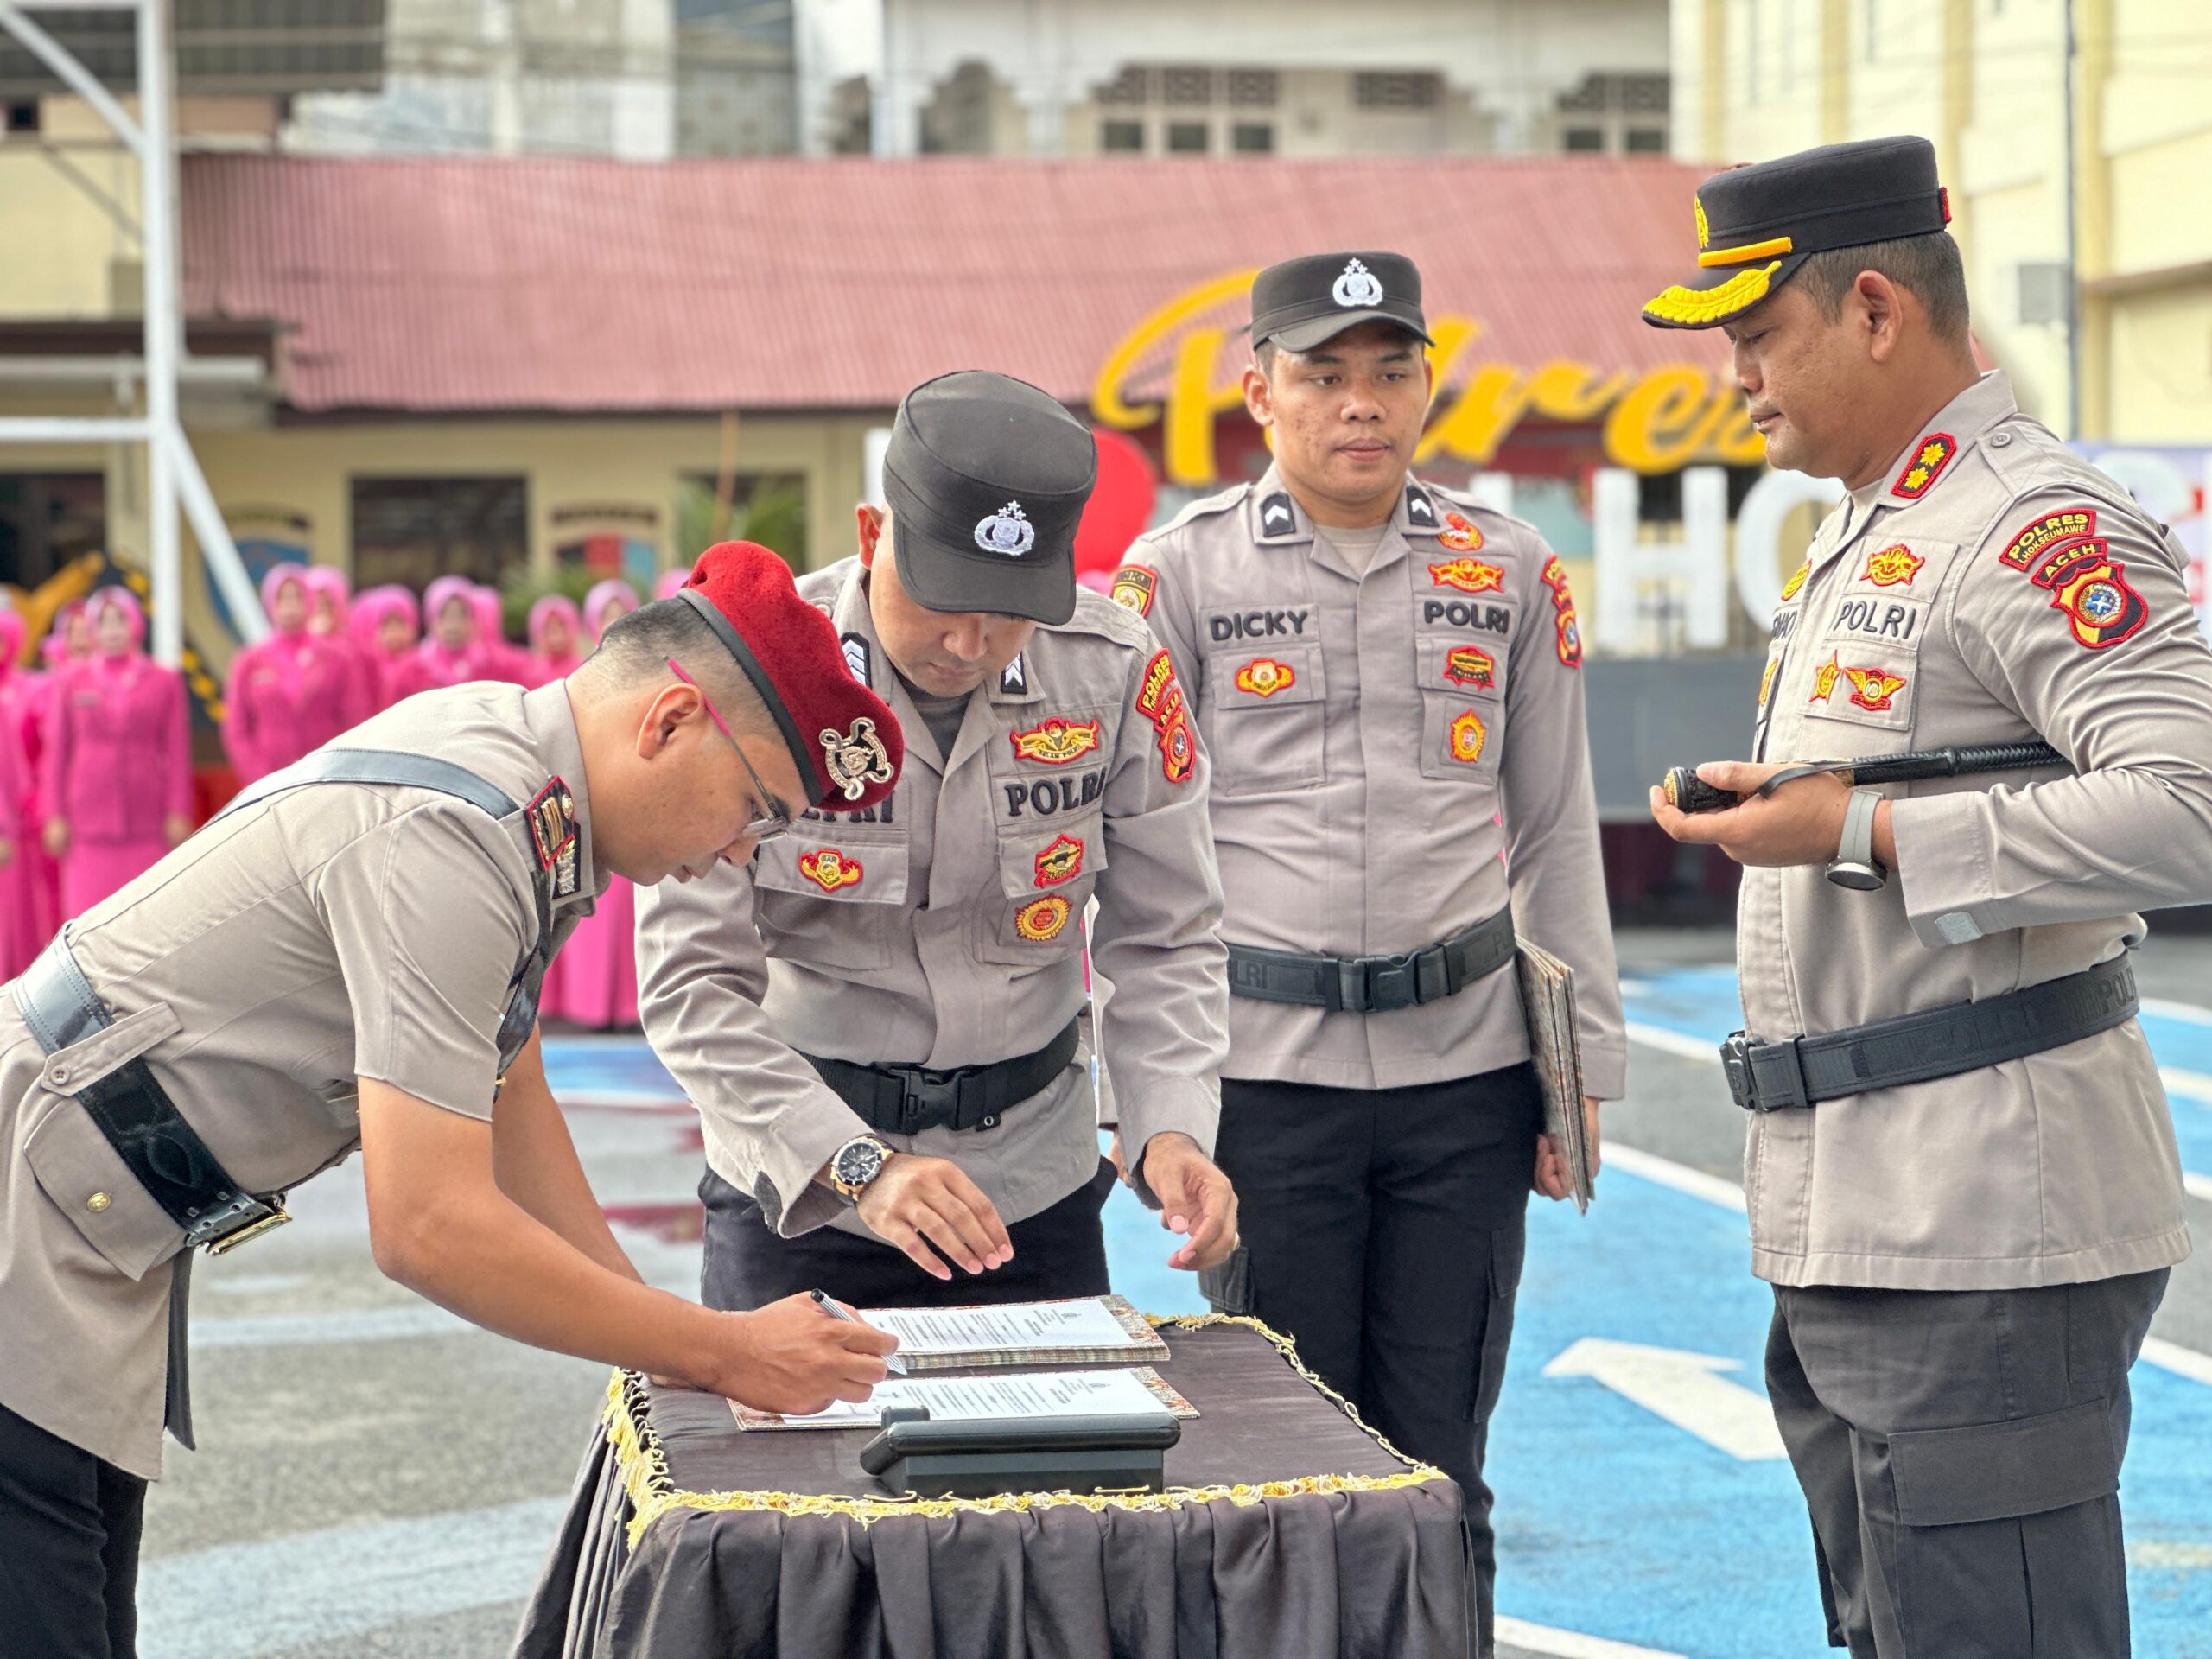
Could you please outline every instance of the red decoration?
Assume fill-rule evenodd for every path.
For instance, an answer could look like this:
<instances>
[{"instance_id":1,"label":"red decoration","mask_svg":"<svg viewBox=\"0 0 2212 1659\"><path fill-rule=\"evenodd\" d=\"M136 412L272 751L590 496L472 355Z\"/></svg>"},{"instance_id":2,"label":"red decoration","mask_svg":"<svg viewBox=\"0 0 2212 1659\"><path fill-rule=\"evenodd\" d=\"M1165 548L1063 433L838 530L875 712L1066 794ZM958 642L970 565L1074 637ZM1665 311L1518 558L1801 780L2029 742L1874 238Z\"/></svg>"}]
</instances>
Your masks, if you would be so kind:
<instances>
[{"instance_id":1,"label":"red decoration","mask_svg":"<svg viewBox=\"0 0 2212 1659\"><path fill-rule=\"evenodd\" d=\"M1093 428L1098 451L1098 476L1077 530L1073 557L1079 581L1085 573L1103 572L1109 575L1122 563L1128 548L1149 524L1157 492L1157 479L1151 461L1141 445L1124 433Z\"/></svg>"}]
</instances>

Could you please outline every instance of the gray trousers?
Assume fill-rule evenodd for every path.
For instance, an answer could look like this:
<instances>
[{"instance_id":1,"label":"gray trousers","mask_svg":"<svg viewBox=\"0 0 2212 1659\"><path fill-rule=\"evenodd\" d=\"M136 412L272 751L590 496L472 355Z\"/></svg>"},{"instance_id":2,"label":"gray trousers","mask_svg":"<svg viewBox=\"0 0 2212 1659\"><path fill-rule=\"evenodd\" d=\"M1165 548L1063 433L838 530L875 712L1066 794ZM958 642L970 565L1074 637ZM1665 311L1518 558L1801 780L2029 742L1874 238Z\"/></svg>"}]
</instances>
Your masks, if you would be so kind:
<instances>
[{"instance_id":1,"label":"gray trousers","mask_svg":"<svg viewBox=\"0 0 2212 1659\"><path fill-rule=\"evenodd\" d=\"M1830 1643L1868 1659L2125 1659L2130 1643L2118 1480L2131 1423L2128 1376L2168 1281L2165 1269L2082 1284L1982 1293L1777 1287L1766 1361L1767 1386L1779 1429L1810 1509Z\"/></svg>"}]
</instances>

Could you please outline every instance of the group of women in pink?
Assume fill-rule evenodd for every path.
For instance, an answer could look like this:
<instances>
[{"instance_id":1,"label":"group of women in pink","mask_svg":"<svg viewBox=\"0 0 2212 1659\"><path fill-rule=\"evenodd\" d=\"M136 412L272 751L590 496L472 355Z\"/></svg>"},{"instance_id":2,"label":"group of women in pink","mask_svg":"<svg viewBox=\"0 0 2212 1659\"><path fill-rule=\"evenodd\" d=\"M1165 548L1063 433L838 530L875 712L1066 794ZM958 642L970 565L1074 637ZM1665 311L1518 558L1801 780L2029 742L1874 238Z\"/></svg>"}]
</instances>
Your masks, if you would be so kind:
<instances>
[{"instance_id":1,"label":"group of women in pink","mask_svg":"<svg viewBox=\"0 0 2212 1659\"><path fill-rule=\"evenodd\" d=\"M25 626L17 613L0 606L0 982L18 975L61 924L136 877L190 831L195 820L188 705L182 679L144 654L145 615L129 589L111 585L64 607L42 649L45 673L25 670ZM234 656L226 691L225 743L241 785L282 768L400 699L428 689L487 679L537 687L564 677L582 663L607 626L639 602L626 582L608 580L593 588L582 607L559 594L539 598L530 612L526 649L505 639L499 594L457 575L433 580L419 604L411 590L394 584L351 597L346 577L331 567L283 563L269 572L261 590L272 632ZM547 1015L597 1029L635 1024L634 890L620 878L563 950L548 979L542 1007Z\"/></svg>"}]
</instances>

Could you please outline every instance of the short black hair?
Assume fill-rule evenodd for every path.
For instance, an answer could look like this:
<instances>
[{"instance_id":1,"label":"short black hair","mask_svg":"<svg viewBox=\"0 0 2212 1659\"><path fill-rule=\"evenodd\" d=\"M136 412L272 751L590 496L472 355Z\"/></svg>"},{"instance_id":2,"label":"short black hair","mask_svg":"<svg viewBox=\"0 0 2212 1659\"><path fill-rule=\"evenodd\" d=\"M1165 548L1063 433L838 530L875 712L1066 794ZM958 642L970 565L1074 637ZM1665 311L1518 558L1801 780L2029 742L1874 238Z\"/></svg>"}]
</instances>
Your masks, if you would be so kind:
<instances>
[{"instance_id":1,"label":"short black hair","mask_svg":"<svg viewBox=\"0 0 2212 1659\"><path fill-rule=\"evenodd\" d=\"M666 678L671 658L681 664L735 731L748 736L767 736L782 744L782 734L747 677L708 622L683 599L673 598L647 603L608 624L594 653L578 671L588 688L610 690L643 681Z\"/></svg>"},{"instance_id":2,"label":"short black hair","mask_svg":"<svg viewBox=\"0 0 2212 1659\"><path fill-rule=\"evenodd\" d=\"M1933 332L1940 338L1964 346L1969 340L1969 308L1961 255L1956 241L1945 231L1815 252L1805 259L1793 276L1831 321L1840 316L1844 297L1862 271L1874 270L1913 294L1926 309Z\"/></svg>"}]
</instances>

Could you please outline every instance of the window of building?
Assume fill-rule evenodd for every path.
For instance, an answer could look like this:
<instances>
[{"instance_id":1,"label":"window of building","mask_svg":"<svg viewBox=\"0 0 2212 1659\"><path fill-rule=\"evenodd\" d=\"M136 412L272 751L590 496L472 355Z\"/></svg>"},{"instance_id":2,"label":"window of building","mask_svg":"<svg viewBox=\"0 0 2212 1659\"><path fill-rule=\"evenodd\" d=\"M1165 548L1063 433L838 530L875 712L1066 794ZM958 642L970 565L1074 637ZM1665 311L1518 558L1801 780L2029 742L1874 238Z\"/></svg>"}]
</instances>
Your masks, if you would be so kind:
<instances>
[{"instance_id":1,"label":"window of building","mask_svg":"<svg viewBox=\"0 0 2212 1659\"><path fill-rule=\"evenodd\" d=\"M1632 154L1663 154L1667 148L1667 135L1663 129L1631 127L1625 131L1624 146L1627 152Z\"/></svg>"},{"instance_id":2,"label":"window of building","mask_svg":"<svg viewBox=\"0 0 2212 1659\"><path fill-rule=\"evenodd\" d=\"M1203 105L1213 102L1213 71L1204 67L1171 66L1161 70L1161 102L1174 105Z\"/></svg>"},{"instance_id":3,"label":"window of building","mask_svg":"<svg viewBox=\"0 0 2212 1659\"><path fill-rule=\"evenodd\" d=\"M1272 107L1278 102L1280 94L1280 77L1276 70L1246 68L1229 70L1225 74L1227 101L1233 105L1246 107Z\"/></svg>"},{"instance_id":4,"label":"window of building","mask_svg":"<svg viewBox=\"0 0 2212 1659\"><path fill-rule=\"evenodd\" d=\"M1172 154L1205 154L1211 149L1211 132L1207 124L1201 122L1174 122L1168 124L1166 130L1166 149Z\"/></svg>"},{"instance_id":5,"label":"window of building","mask_svg":"<svg viewBox=\"0 0 2212 1659\"><path fill-rule=\"evenodd\" d=\"M1263 123L1236 123L1232 130L1232 149L1238 154L1268 154L1274 150L1274 130L1273 124Z\"/></svg>"},{"instance_id":6,"label":"window of building","mask_svg":"<svg viewBox=\"0 0 2212 1659\"><path fill-rule=\"evenodd\" d=\"M1112 79L1100 87L1096 100L1102 105L1122 105L1144 104L1149 96L1149 72L1145 66L1132 66L1122 68Z\"/></svg>"},{"instance_id":7,"label":"window of building","mask_svg":"<svg viewBox=\"0 0 2212 1659\"><path fill-rule=\"evenodd\" d=\"M8 100L5 108L4 130L10 134L35 134L41 130L41 105L36 99Z\"/></svg>"},{"instance_id":8,"label":"window of building","mask_svg":"<svg viewBox=\"0 0 2212 1659\"><path fill-rule=\"evenodd\" d=\"M27 589L35 588L75 559L108 545L105 475L99 473L0 473L0 581Z\"/></svg>"},{"instance_id":9,"label":"window of building","mask_svg":"<svg viewBox=\"0 0 2212 1659\"><path fill-rule=\"evenodd\" d=\"M1431 72L1362 72L1354 73L1354 101L1358 107L1368 109L1433 109L1440 104L1442 94L1441 77Z\"/></svg>"},{"instance_id":10,"label":"window of building","mask_svg":"<svg viewBox=\"0 0 2212 1659\"><path fill-rule=\"evenodd\" d=\"M1145 148L1144 125L1141 121L1128 119L1111 119L1102 122L1100 131L1100 149L1103 153L1141 154Z\"/></svg>"},{"instance_id":11,"label":"window of building","mask_svg":"<svg viewBox=\"0 0 2212 1659\"><path fill-rule=\"evenodd\" d=\"M364 588L397 582L419 590L440 575L456 574L491 585L528 560L528 482L522 475L422 478L354 477L351 482L352 538L356 585Z\"/></svg>"},{"instance_id":12,"label":"window of building","mask_svg":"<svg viewBox=\"0 0 2212 1659\"><path fill-rule=\"evenodd\" d=\"M1592 152L1603 153L1605 147L1603 130L1596 127L1578 126L1567 129L1564 134L1564 149L1569 152L1585 153Z\"/></svg>"}]
</instances>

